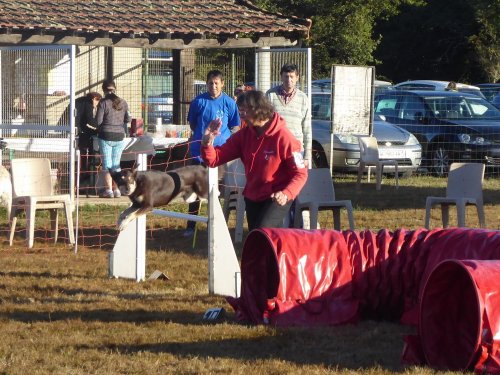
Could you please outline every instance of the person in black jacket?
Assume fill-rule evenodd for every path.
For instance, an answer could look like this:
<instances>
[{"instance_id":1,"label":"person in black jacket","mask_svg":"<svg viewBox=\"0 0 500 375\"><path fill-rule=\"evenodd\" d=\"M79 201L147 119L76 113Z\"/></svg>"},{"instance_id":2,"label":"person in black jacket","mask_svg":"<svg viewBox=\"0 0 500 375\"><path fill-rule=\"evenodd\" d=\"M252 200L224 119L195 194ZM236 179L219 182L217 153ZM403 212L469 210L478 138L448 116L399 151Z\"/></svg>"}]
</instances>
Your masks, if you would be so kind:
<instances>
[{"instance_id":1,"label":"person in black jacket","mask_svg":"<svg viewBox=\"0 0 500 375\"><path fill-rule=\"evenodd\" d=\"M93 153L93 142L92 137L97 136L97 129L96 116L98 104L102 98L101 94L97 92L90 92L85 96L75 100L76 116L76 124L79 130L78 137L78 148L80 149L81 161L81 181L87 181L90 177L90 159Z\"/></svg>"},{"instance_id":2,"label":"person in black jacket","mask_svg":"<svg viewBox=\"0 0 500 375\"><path fill-rule=\"evenodd\" d=\"M105 187L100 196L106 198L119 197L121 194L113 182L109 171L117 172L121 171L120 164L121 155L126 145L124 141L125 135L126 124L131 122L128 104L125 100L119 97L115 94L116 86L113 80L105 80L102 87L105 96L99 103L97 110L96 118L99 148L102 159L102 172Z\"/></svg>"}]
</instances>

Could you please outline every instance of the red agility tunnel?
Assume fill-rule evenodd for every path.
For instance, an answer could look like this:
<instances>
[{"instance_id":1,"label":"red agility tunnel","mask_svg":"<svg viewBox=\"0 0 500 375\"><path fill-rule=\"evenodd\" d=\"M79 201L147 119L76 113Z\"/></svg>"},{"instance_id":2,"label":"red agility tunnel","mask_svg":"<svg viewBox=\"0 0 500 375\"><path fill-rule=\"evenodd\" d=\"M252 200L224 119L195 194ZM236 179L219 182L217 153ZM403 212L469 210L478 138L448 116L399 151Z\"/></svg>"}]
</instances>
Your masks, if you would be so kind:
<instances>
[{"instance_id":1,"label":"red agility tunnel","mask_svg":"<svg viewBox=\"0 0 500 375\"><path fill-rule=\"evenodd\" d=\"M479 373L500 373L500 261L454 260L447 260L440 263L432 272L424 288L420 309L419 329L422 347L427 363L434 368L465 371L474 368Z\"/></svg>"},{"instance_id":2,"label":"red agility tunnel","mask_svg":"<svg viewBox=\"0 0 500 375\"><path fill-rule=\"evenodd\" d=\"M350 284L351 278L351 268L342 233L331 231L328 236L315 237L307 236L308 231L284 229L263 229L252 231L245 242L241 263L241 297L237 299L227 298L235 309L239 319L256 323L269 323L282 326L295 325L321 325L346 323L357 319L358 303L351 298Z\"/></svg>"},{"instance_id":3,"label":"red agility tunnel","mask_svg":"<svg viewBox=\"0 0 500 375\"><path fill-rule=\"evenodd\" d=\"M309 325L340 324L367 318L371 319L402 320L406 323L417 325L420 299L424 283L436 265L447 259L500 259L500 231L460 228L431 230L420 229L413 231L401 229L394 232L382 229L378 232L364 231L303 230L291 229L266 228L252 231L245 241L241 262L241 297L237 299L227 298L237 313L237 319L257 324L262 323L264 318L274 325Z\"/></svg>"},{"instance_id":4,"label":"red agility tunnel","mask_svg":"<svg viewBox=\"0 0 500 375\"><path fill-rule=\"evenodd\" d=\"M241 262L241 295L238 299L228 298L228 302L234 307L238 320L256 324L269 324L279 326L299 326L332 325L351 323L361 319L399 320L408 324L423 325L419 315L424 286L437 265L448 259L500 260L500 231L465 228L404 230L356 231L309 230L265 228L252 231L245 242ZM422 339L419 335L408 337L403 360L408 363L425 364L426 359L422 352ZM493 274L488 278L490 285L500 285L500 278ZM492 368L500 369L491 356L488 362ZM498 340L498 330L492 334ZM459 300L457 304L461 307L464 301ZM492 328L500 323L489 323ZM498 319L498 312L492 318ZM457 313L462 307L454 309ZM479 360L471 357L469 361Z\"/></svg>"}]
</instances>

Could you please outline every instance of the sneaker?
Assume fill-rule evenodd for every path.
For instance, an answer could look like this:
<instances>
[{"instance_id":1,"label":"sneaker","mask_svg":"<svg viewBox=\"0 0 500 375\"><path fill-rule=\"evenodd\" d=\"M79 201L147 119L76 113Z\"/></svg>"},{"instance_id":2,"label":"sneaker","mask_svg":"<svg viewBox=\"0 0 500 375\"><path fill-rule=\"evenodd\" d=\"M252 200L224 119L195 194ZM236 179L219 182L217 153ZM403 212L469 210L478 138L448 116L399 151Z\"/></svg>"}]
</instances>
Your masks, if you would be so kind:
<instances>
[{"instance_id":1,"label":"sneaker","mask_svg":"<svg viewBox=\"0 0 500 375\"><path fill-rule=\"evenodd\" d=\"M192 237L194 234L195 230L192 228L187 228L183 233L183 237L188 238L188 237Z\"/></svg>"},{"instance_id":2,"label":"sneaker","mask_svg":"<svg viewBox=\"0 0 500 375\"><path fill-rule=\"evenodd\" d=\"M113 191L111 190L105 190L98 196L101 198L113 198L114 196Z\"/></svg>"},{"instance_id":3,"label":"sneaker","mask_svg":"<svg viewBox=\"0 0 500 375\"><path fill-rule=\"evenodd\" d=\"M113 191L113 193L115 198L117 198L121 197L121 193L120 190L116 189Z\"/></svg>"}]
</instances>

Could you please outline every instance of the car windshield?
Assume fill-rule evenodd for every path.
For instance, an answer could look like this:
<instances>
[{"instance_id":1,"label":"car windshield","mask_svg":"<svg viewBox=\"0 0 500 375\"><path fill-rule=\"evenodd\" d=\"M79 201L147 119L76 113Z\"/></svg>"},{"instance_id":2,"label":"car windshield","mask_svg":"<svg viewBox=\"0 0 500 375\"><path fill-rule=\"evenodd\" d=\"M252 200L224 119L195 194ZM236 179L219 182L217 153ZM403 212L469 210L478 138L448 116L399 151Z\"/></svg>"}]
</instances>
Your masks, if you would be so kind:
<instances>
[{"instance_id":1,"label":"car windshield","mask_svg":"<svg viewBox=\"0 0 500 375\"><path fill-rule=\"evenodd\" d=\"M331 105L330 101L331 95L329 94L316 94L312 93L312 118L322 120L331 120Z\"/></svg>"},{"instance_id":2,"label":"car windshield","mask_svg":"<svg viewBox=\"0 0 500 375\"><path fill-rule=\"evenodd\" d=\"M435 117L445 119L500 119L500 111L495 107L484 99L477 97L463 97L455 96L451 97L445 96L428 96L423 98L425 104L433 113Z\"/></svg>"}]
</instances>

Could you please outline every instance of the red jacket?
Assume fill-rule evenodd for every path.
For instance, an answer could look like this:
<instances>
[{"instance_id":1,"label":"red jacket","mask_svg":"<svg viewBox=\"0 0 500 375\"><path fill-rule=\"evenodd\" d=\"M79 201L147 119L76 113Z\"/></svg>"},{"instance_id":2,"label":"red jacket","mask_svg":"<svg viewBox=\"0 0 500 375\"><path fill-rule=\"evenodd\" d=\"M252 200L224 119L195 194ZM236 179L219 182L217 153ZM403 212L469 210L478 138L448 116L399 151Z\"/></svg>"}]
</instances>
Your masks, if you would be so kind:
<instances>
[{"instance_id":1,"label":"red jacket","mask_svg":"<svg viewBox=\"0 0 500 375\"><path fill-rule=\"evenodd\" d=\"M240 157L244 165L247 182L243 192L245 197L253 201L262 201L270 198L271 194L282 190L289 199L295 199L307 180L307 171L302 156L300 143L287 128L284 119L276 112L265 132L260 137L253 126L248 126L238 131L229 138L224 145L216 147L210 146L201 148L201 156L210 167L215 167Z\"/></svg>"}]
</instances>

